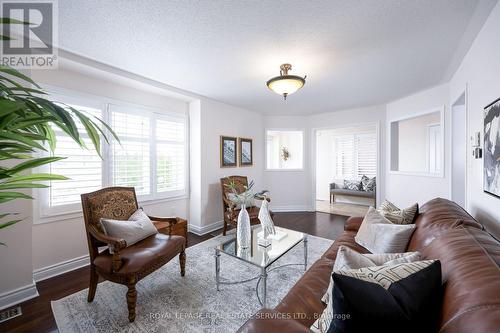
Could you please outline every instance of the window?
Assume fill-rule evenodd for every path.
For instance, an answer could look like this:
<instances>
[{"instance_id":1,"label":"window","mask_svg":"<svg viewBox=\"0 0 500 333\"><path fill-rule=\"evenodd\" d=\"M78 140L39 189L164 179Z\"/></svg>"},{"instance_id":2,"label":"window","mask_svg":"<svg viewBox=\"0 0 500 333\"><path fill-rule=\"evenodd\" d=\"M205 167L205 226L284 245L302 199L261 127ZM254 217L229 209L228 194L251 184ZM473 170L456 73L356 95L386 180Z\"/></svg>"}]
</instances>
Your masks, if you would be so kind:
<instances>
[{"instance_id":1,"label":"window","mask_svg":"<svg viewBox=\"0 0 500 333\"><path fill-rule=\"evenodd\" d=\"M41 217L81 211L80 195L108 186L134 186L139 200L152 200L170 198L186 195L188 187L187 136L187 117L182 114L167 114L163 112L136 107L102 103L95 103L95 98L79 98L57 95L53 98L87 114L105 120L116 133L121 142L111 139L109 144L102 143L102 160L97 154L90 140L86 135L81 136L88 149L81 149L66 133L54 127L57 143L53 156L67 157L46 167L41 171L67 176L70 180L49 182L50 188L40 190L39 200L40 204L39 214ZM85 132L83 126L77 123L82 133Z\"/></svg>"},{"instance_id":2,"label":"window","mask_svg":"<svg viewBox=\"0 0 500 333\"><path fill-rule=\"evenodd\" d=\"M171 191L180 191L184 190L186 174L185 173L186 169L185 162L186 158L185 139L185 124L173 118L165 118L161 119L157 119L156 124L156 166L157 174L156 172L157 193L165 193Z\"/></svg>"},{"instance_id":3,"label":"window","mask_svg":"<svg viewBox=\"0 0 500 333\"><path fill-rule=\"evenodd\" d=\"M56 148L52 155L66 158L48 165L50 173L63 175L71 179L64 181L54 181L50 182L49 194L47 204L51 207L58 207L66 205L80 203L80 194L97 190L101 188L103 184L102 179L102 164L101 159L97 154L90 139L86 134L82 136L83 141L89 149L83 149L77 144L65 133L57 127L53 127L57 139ZM75 104L66 104L87 115L102 118L102 110ZM85 132L82 124L78 122L76 122L81 134Z\"/></svg>"},{"instance_id":4,"label":"window","mask_svg":"<svg viewBox=\"0 0 500 333\"><path fill-rule=\"evenodd\" d=\"M266 169L271 170L295 170L303 168L303 131L293 130L268 130L266 133Z\"/></svg>"},{"instance_id":5,"label":"window","mask_svg":"<svg viewBox=\"0 0 500 333\"><path fill-rule=\"evenodd\" d=\"M120 139L120 142L113 140L111 147L111 183L115 186L130 186L135 187L136 195L145 195L150 194L151 190L150 185L150 147L151 121L150 117L132 114L121 111L119 107L112 105L110 109L111 120L110 125Z\"/></svg>"},{"instance_id":6,"label":"window","mask_svg":"<svg viewBox=\"0 0 500 333\"><path fill-rule=\"evenodd\" d=\"M375 178L377 169L377 156L376 133L361 133L359 134L354 134L335 136L336 177L342 179L359 179L364 175Z\"/></svg>"}]
</instances>

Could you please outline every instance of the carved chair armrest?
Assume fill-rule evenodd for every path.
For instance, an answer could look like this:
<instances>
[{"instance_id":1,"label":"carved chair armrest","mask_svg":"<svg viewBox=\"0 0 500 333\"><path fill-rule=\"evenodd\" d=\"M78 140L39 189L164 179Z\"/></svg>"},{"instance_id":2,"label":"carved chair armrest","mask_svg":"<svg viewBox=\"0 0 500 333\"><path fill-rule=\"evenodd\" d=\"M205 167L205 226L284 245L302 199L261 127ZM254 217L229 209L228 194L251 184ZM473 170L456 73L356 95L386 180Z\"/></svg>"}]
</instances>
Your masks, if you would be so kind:
<instances>
[{"instance_id":1,"label":"carved chair armrest","mask_svg":"<svg viewBox=\"0 0 500 333\"><path fill-rule=\"evenodd\" d=\"M184 223L185 227L183 235L187 240L187 220L177 217L161 217L151 216L147 215L151 220L157 229L159 231L163 229L168 228L168 235L172 235L173 226L180 223Z\"/></svg>"},{"instance_id":2,"label":"carved chair armrest","mask_svg":"<svg viewBox=\"0 0 500 333\"><path fill-rule=\"evenodd\" d=\"M177 223L177 222L182 219L175 217L162 217L152 216L148 215L148 216L153 222L157 221L158 222L166 222L172 224L172 225Z\"/></svg>"},{"instance_id":3,"label":"carved chair armrest","mask_svg":"<svg viewBox=\"0 0 500 333\"><path fill-rule=\"evenodd\" d=\"M229 209L230 212L234 211L234 209L236 206L236 204L232 201L227 198L223 197L223 200L226 205L228 205Z\"/></svg>"},{"instance_id":4,"label":"carved chair armrest","mask_svg":"<svg viewBox=\"0 0 500 333\"><path fill-rule=\"evenodd\" d=\"M91 225L90 227L89 225L89 231L93 237L99 241L106 243L112 246L113 246L114 252L118 252L122 249L127 247L126 241L123 239L115 237L109 236L99 231L96 227Z\"/></svg>"},{"instance_id":5,"label":"carved chair armrest","mask_svg":"<svg viewBox=\"0 0 500 333\"><path fill-rule=\"evenodd\" d=\"M94 226L90 225L89 227L89 231L92 236L99 241L106 243L113 249L112 270L113 272L117 272L121 267L122 264L119 252L123 249L127 247L126 240L118 238L109 236L101 232Z\"/></svg>"}]
</instances>

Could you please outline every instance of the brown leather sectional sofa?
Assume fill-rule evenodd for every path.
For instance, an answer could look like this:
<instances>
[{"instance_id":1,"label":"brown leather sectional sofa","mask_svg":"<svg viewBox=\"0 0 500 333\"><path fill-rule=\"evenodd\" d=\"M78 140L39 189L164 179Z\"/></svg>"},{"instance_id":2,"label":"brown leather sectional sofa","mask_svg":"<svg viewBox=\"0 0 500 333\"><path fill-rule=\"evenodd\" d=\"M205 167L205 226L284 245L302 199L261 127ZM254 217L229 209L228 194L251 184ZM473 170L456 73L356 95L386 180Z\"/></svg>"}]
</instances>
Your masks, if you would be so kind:
<instances>
[{"instance_id":1,"label":"brown leather sectional sofa","mask_svg":"<svg viewBox=\"0 0 500 333\"><path fill-rule=\"evenodd\" d=\"M420 213L415 222L417 227L410 241L407 251L420 251L424 259L437 259L441 260L443 277L445 281L443 302L441 309L439 332L448 333L465 333L500 332L500 243L483 230L482 226L455 203L438 197L421 206ZM320 298L326 292L339 245L348 246L362 253L368 253L366 249L355 243L354 238L363 218L350 218L346 224L345 230L319 260L315 262L278 305L273 309L265 309L260 311L239 329L239 333L294 332L311 332L309 328L325 307Z\"/></svg>"}]
</instances>

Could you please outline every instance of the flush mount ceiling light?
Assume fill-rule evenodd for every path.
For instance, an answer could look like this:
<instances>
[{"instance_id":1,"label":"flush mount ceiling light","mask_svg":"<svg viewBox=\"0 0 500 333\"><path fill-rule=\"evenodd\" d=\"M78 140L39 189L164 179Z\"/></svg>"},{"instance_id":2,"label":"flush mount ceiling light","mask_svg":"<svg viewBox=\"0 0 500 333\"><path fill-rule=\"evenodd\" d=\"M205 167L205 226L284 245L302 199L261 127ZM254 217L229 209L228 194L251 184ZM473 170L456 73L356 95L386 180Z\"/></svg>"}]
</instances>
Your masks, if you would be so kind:
<instances>
[{"instance_id":1,"label":"flush mount ceiling light","mask_svg":"<svg viewBox=\"0 0 500 333\"><path fill-rule=\"evenodd\" d=\"M277 76L267 81L268 88L278 94L282 95L286 101L287 96L295 92L304 86L305 82L306 76L302 77L294 75L288 75L288 71L292 69L292 64L282 64L280 67L280 76Z\"/></svg>"}]
</instances>

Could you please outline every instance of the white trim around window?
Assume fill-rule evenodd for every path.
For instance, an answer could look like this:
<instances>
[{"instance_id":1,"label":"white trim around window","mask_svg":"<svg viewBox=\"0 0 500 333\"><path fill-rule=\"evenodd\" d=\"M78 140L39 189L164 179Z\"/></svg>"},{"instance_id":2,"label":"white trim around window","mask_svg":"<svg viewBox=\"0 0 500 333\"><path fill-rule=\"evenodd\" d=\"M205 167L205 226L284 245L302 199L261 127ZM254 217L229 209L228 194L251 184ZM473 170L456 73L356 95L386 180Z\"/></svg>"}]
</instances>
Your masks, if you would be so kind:
<instances>
[{"instance_id":1,"label":"white trim around window","mask_svg":"<svg viewBox=\"0 0 500 333\"><path fill-rule=\"evenodd\" d=\"M148 193L143 195L138 195L138 200L142 206L161 202L185 199L189 197L189 126L187 114L166 111L93 95L71 91L66 89L49 86L44 86L54 100L69 104L94 108L102 111L102 119L111 126L111 112L116 111L134 115L139 115L150 122L149 134L142 139L147 144L149 151L149 168L144 170L149 178ZM34 193L34 224L72 219L82 215L80 202L73 199L70 204L58 205L51 205L50 189L36 189ZM174 177L174 185L169 187L169 182L164 180L162 188L166 191L157 191L157 143L163 143L168 147L174 147L167 152L167 157L175 158L172 163L168 162L166 168L164 163L163 174L169 176L172 172L174 176L184 177L181 181ZM101 183L99 188L110 186L114 186L112 165L113 161L112 146L115 142L111 140L110 145L102 141ZM176 130L176 135L173 139L169 138L157 140L156 129L158 120ZM52 166L45 166L35 171L40 172L49 172ZM40 152L37 156L46 156L46 152ZM173 163L171 169L167 166Z\"/></svg>"}]
</instances>

